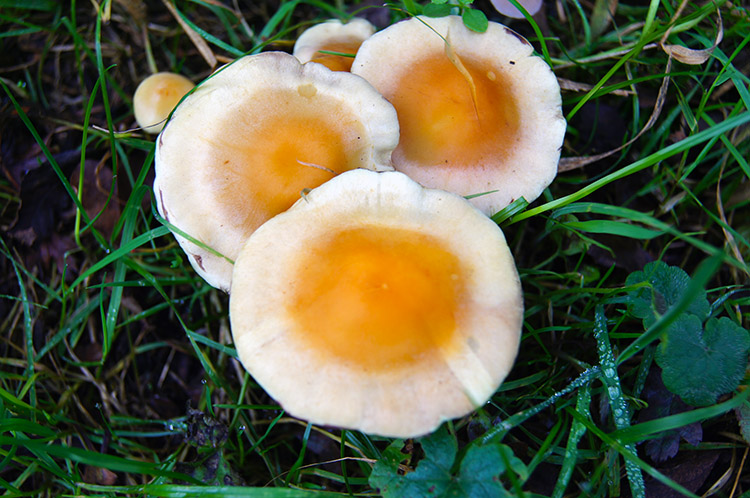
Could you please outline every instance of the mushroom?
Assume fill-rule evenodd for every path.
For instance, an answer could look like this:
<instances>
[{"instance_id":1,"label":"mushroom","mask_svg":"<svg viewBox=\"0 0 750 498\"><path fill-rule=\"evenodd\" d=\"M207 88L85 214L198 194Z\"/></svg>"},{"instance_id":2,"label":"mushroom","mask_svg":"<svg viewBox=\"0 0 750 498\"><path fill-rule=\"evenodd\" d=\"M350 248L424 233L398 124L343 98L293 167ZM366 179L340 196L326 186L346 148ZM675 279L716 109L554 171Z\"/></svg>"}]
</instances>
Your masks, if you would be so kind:
<instances>
[{"instance_id":1,"label":"mushroom","mask_svg":"<svg viewBox=\"0 0 750 498\"><path fill-rule=\"evenodd\" d=\"M375 32L375 27L367 20L356 17L344 24L339 20L333 19L313 26L304 31L298 38L293 49L293 55L303 62L318 62L335 71L349 71L352 65L353 57L349 57L321 52L334 52L355 55L361 43Z\"/></svg>"},{"instance_id":2,"label":"mushroom","mask_svg":"<svg viewBox=\"0 0 750 498\"><path fill-rule=\"evenodd\" d=\"M160 72L151 75L142 81L137 87L133 97L133 109L136 122L146 133L157 134L161 131L167 118L178 103L195 85L191 80L179 74L168 72Z\"/></svg>"},{"instance_id":3,"label":"mushroom","mask_svg":"<svg viewBox=\"0 0 750 498\"><path fill-rule=\"evenodd\" d=\"M196 271L211 285L229 291L234 260L249 235L265 221L288 208L304 193L344 171L360 167L389 171L391 153L398 141L398 122L394 108L363 79L346 72L334 72L319 64L302 65L294 56L277 51L242 57L219 70L198 86L177 108L157 140L154 189L158 211L175 229L175 235Z\"/></svg>"},{"instance_id":4,"label":"mushroom","mask_svg":"<svg viewBox=\"0 0 750 498\"><path fill-rule=\"evenodd\" d=\"M230 298L231 329L239 358L254 379L291 414L318 424L338 426L391 437L415 437L432 431L444 420L465 415L487 401L510 371L518 350L523 314L520 280L501 229L462 197L444 191L425 189L402 173L354 170L342 174L315 189L287 211L268 221L250 236L236 260Z\"/></svg>"},{"instance_id":5,"label":"mushroom","mask_svg":"<svg viewBox=\"0 0 750 498\"><path fill-rule=\"evenodd\" d=\"M485 33L476 33L466 28L458 15L441 18L414 18L397 23L375 34L361 45L351 71L365 78L393 104L397 111L401 128L401 140L393 155L393 166L428 187L445 189L465 196L476 195L471 201L486 214L493 214L521 196L531 203L555 177L566 126L561 110L560 90L554 74L542 59L533 55L533 49L527 40L505 26L492 22Z\"/></svg>"},{"instance_id":6,"label":"mushroom","mask_svg":"<svg viewBox=\"0 0 750 498\"><path fill-rule=\"evenodd\" d=\"M523 19L524 17L523 13L514 5L508 0L490 0L495 9L501 14L511 18L519 19ZM526 11L531 15L536 14L540 9L542 5L542 0L517 0L519 4L523 6Z\"/></svg>"}]
</instances>

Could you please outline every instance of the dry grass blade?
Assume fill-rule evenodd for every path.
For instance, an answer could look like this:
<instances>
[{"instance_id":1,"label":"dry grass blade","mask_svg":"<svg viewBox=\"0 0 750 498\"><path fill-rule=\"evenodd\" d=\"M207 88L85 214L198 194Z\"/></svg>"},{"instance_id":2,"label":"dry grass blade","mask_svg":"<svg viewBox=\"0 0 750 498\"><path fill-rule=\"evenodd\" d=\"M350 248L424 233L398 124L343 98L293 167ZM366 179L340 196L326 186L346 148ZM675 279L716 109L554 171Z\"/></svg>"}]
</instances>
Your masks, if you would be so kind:
<instances>
[{"instance_id":1,"label":"dry grass blade","mask_svg":"<svg viewBox=\"0 0 750 498\"><path fill-rule=\"evenodd\" d=\"M682 63L690 65L699 65L705 63L711 56L716 47L720 44L723 39L723 24L720 11L717 7L718 23L718 31L712 47L705 49L692 49L679 45L664 43L671 31L671 27L663 36L660 43L661 48L670 56ZM675 19L683 9L686 3L684 0L675 14Z\"/></svg>"},{"instance_id":2,"label":"dry grass blade","mask_svg":"<svg viewBox=\"0 0 750 498\"><path fill-rule=\"evenodd\" d=\"M217 64L217 59L207 42L194 30L184 21L175 7L170 0L162 0L163 3L183 29L204 59L213 71Z\"/></svg>"},{"instance_id":3,"label":"dry grass blade","mask_svg":"<svg viewBox=\"0 0 750 498\"><path fill-rule=\"evenodd\" d=\"M735 257L740 261L744 263L744 259L736 240L734 236L725 226L731 226L731 222L727 218L722 200L721 183L729 156L729 153L726 153L722 161L715 189L716 195L716 206L719 217L724 224L721 228L727 243ZM735 130L733 134L733 141L737 142L737 130ZM745 273L750 273L745 264Z\"/></svg>"},{"instance_id":4,"label":"dry grass blade","mask_svg":"<svg viewBox=\"0 0 750 498\"><path fill-rule=\"evenodd\" d=\"M593 87L593 85L574 81L567 79L558 77L557 79L561 90L580 92L589 92ZM609 93L613 95L625 97L632 96L635 92L631 90L617 89L610 92Z\"/></svg>"},{"instance_id":5,"label":"dry grass blade","mask_svg":"<svg viewBox=\"0 0 750 498\"><path fill-rule=\"evenodd\" d=\"M558 165L558 173L561 173L577 169L610 156L627 147L636 141L647 131L652 127L658 118L665 103L669 86L672 58L670 57L667 62L665 70L665 76L659 90L654 108L648 120L641 130L632 138L625 143L610 151L592 156L581 156L565 158L561 159Z\"/></svg>"}]
</instances>

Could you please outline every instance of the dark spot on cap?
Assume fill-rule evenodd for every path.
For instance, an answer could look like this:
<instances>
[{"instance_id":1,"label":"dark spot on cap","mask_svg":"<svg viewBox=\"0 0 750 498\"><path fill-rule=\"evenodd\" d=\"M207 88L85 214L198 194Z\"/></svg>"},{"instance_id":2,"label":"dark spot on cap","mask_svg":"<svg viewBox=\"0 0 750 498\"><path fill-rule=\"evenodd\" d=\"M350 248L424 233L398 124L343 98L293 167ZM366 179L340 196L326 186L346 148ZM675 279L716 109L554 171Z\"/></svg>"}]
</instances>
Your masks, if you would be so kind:
<instances>
[{"instance_id":1,"label":"dark spot on cap","mask_svg":"<svg viewBox=\"0 0 750 498\"><path fill-rule=\"evenodd\" d=\"M522 36L516 32L509 28L505 27L505 31L509 34L515 37L524 44L526 45L530 45L530 43Z\"/></svg>"},{"instance_id":2,"label":"dark spot on cap","mask_svg":"<svg viewBox=\"0 0 750 498\"><path fill-rule=\"evenodd\" d=\"M196 263L201 269L201 270L205 271L205 269L202 263L202 257L198 255L193 255L193 257Z\"/></svg>"},{"instance_id":3,"label":"dark spot on cap","mask_svg":"<svg viewBox=\"0 0 750 498\"><path fill-rule=\"evenodd\" d=\"M514 65L515 65L515 61L511 61L513 60L509 61L509 64Z\"/></svg>"}]
</instances>

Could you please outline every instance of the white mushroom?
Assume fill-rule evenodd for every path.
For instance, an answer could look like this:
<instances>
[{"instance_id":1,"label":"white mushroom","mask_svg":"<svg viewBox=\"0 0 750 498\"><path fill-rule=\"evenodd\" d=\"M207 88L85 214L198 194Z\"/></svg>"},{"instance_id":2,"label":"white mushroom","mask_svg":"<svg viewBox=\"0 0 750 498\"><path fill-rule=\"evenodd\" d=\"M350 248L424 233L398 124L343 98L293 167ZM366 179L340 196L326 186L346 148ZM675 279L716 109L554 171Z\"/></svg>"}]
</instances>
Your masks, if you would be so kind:
<instances>
[{"instance_id":1,"label":"white mushroom","mask_svg":"<svg viewBox=\"0 0 750 498\"><path fill-rule=\"evenodd\" d=\"M562 115L560 90L554 74L542 59L533 55L533 49L527 40L505 26L490 22L486 33L476 33L466 28L458 15L441 18L414 18L397 23L375 34L361 45L351 71L365 78L393 104L397 111L401 128L401 140L393 155L393 166L428 187L445 189L465 196L488 193L474 198L472 202L487 214L493 214L521 196L531 203L556 176L566 123Z\"/></svg>"},{"instance_id":2,"label":"white mushroom","mask_svg":"<svg viewBox=\"0 0 750 498\"><path fill-rule=\"evenodd\" d=\"M367 20L356 17L344 24L339 20L330 20L313 26L304 31L298 38L293 49L293 55L304 63L309 61L320 63L332 70L339 71L349 71L352 65L353 58L362 42L372 35L375 31L375 27ZM350 55L353 57L332 54L327 52L333 52Z\"/></svg>"},{"instance_id":3,"label":"white mushroom","mask_svg":"<svg viewBox=\"0 0 750 498\"><path fill-rule=\"evenodd\" d=\"M228 291L231 283L232 263L249 235L265 221L290 207L306 190L317 186L344 171L356 168L390 170L390 155L398 140L398 123L394 108L363 79L346 72L334 72L319 64L303 65L290 54L271 52L241 58L212 75L178 106L157 141L154 189L159 213L170 223L190 237L175 234L197 272L212 285Z\"/></svg>"},{"instance_id":4,"label":"white mushroom","mask_svg":"<svg viewBox=\"0 0 750 498\"><path fill-rule=\"evenodd\" d=\"M518 350L523 314L521 288L514 262L500 228L462 197L439 190L425 189L399 172L348 171L318 187L284 213L267 222L251 235L237 258L230 297L231 328L239 358L258 383L290 413L318 424L339 426L392 437L413 437L433 431L443 420L463 416L487 401L510 371Z\"/></svg>"},{"instance_id":5,"label":"white mushroom","mask_svg":"<svg viewBox=\"0 0 750 498\"><path fill-rule=\"evenodd\" d=\"M133 110L136 121L143 131L150 134L157 134L161 131L168 116L179 102L195 85L191 80L179 74L167 72L159 72L148 77L139 84L133 96Z\"/></svg>"}]
</instances>

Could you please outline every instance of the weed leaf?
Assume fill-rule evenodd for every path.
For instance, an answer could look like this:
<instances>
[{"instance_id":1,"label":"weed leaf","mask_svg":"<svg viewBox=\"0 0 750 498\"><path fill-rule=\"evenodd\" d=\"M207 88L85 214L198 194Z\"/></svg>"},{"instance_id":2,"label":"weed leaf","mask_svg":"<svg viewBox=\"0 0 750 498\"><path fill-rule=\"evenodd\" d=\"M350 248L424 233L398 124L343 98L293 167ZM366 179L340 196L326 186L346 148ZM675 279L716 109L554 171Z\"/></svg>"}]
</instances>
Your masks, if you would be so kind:
<instances>
[{"instance_id":1,"label":"weed leaf","mask_svg":"<svg viewBox=\"0 0 750 498\"><path fill-rule=\"evenodd\" d=\"M438 4L432 3L424 6L423 9L423 14L428 17L432 17L434 18L447 16L451 14L453 6L449 4Z\"/></svg>"},{"instance_id":2,"label":"weed leaf","mask_svg":"<svg viewBox=\"0 0 750 498\"><path fill-rule=\"evenodd\" d=\"M750 348L750 334L727 317L709 319L704 330L700 319L697 315L683 314L668 329L656 354L656 362L663 369L662 378L665 385L668 389L679 396L688 404L696 406L703 406L715 403L718 396L730 392L736 388L744 375L748 360L747 355Z\"/></svg>"},{"instance_id":3,"label":"weed leaf","mask_svg":"<svg viewBox=\"0 0 750 498\"><path fill-rule=\"evenodd\" d=\"M633 315L643 320L646 328L652 325L673 306L679 302L690 284L690 278L688 274L678 267L670 266L660 260L646 264L643 270L635 272L629 275L626 281L626 285L635 285L644 282L650 284L629 293L629 299L632 305L631 311ZM701 291L690 304L685 312L695 315L702 321L709 314L709 304L707 300L705 291Z\"/></svg>"},{"instance_id":4,"label":"weed leaf","mask_svg":"<svg viewBox=\"0 0 750 498\"><path fill-rule=\"evenodd\" d=\"M466 8L462 14L462 19L466 27L471 30L480 33L484 33L488 28L488 20L486 16L482 11L476 9Z\"/></svg>"},{"instance_id":5,"label":"weed leaf","mask_svg":"<svg viewBox=\"0 0 750 498\"><path fill-rule=\"evenodd\" d=\"M510 496L501 483L500 477L505 471L507 461L515 472L521 475L526 473L524 464L514 456L509 447L498 443L491 443L483 445L472 445L466 452L455 475L452 471L457 453L456 439L443 427L434 433L419 440L425 454L414 471L403 474L399 474L399 465L408 456L399 450L404 443L398 439L383 452L383 456L375 465L369 479L370 484L378 489L384 498L409 497L442 497L490 498Z\"/></svg>"},{"instance_id":6,"label":"weed leaf","mask_svg":"<svg viewBox=\"0 0 750 498\"><path fill-rule=\"evenodd\" d=\"M461 462L460 473L453 486L449 487L449 493L445 496L468 497L508 497L513 496L505 490L500 481L500 477L506 469L505 462L509 462L512 470L523 477L527 472L524 463L513 455L512 451L508 446L499 444L490 444L482 446L472 446L466 453Z\"/></svg>"}]
</instances>

